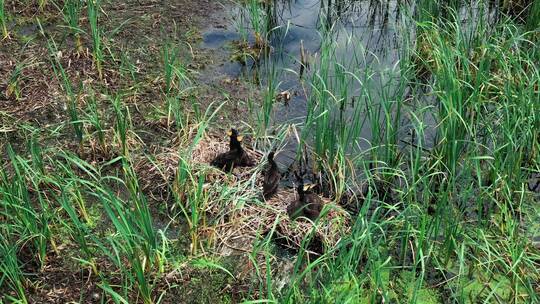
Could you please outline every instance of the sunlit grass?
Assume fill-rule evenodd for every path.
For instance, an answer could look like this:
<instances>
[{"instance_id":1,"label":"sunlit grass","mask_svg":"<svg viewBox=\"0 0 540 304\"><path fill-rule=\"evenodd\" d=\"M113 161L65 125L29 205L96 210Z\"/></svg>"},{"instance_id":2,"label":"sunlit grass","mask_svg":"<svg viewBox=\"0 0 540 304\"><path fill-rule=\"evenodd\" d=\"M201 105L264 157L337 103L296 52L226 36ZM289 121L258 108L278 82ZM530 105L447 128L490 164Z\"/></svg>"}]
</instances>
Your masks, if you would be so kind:
<instances>
[{"instance_id":1,"label":"sunlit grass","mask_svg":"<svg viewBox=\"0 0 540 304\"><path fill-rule=\"evenodd\" d=\"M103 62L102 37L101 29L99 24L100 6L100 0L91 0L87 2L87 14L90 26L90 32L92 40L93 46L93 52L94 62L100 78L103 76Z\"/></svg>"},{"instance_id":2,"label":"sunlit grass","mask_svg":"<svg viewBox=\"0 0 540 304\"><path fill-rule=\"evenodd\" d=\"M274 243L281 217L277 216L259 236L244 236L239 216L253 206L270 206L261 201L258 180L263 164L242 172L225 173L193 160L193 151L213 131L230 128L221 115L230 104L245 105L229 96L212 103L197 94L199 89L179 46L171 39L154 45L156 58L149 59L156 69L149 72L138 70L140 63L122 50L110 49L111 60L104 60L100 1L66 1L62 11L69 35L75 35L77 50L83 46L79 35L89 26L94 64L102 80L84 80L62 53L65 46L58 34L40 26L41 37L52 72L59 89L50 93L51 104L59 100L61 118L41 128L22 127L13 133L7 128L0 128L10 143L0 159L0 290L6 294L0 301L26 303L43 287L39 281L57 263L63 263L80 272L104 297L103 302L159 304L169 291L194 280L211 281L194 270L212 269L232 280L223 282L224 294L234 289L238 298L249 303L539 303L540 254L530 240L538 233L535 223L537 199L528 182L534 174L540 174L540 79L537 23L538 1L533 2L526 24L506 17L493 24L478 20L473 29L459 19L457 0L445 4L419 0L418 12L407 17L407 24L415 26L395 30L416 32L399 55L399 62L387 69L376 69L366 58L381 60L355 44L359 42L349 36L345 44L350 56L340 56L333 26L321 26L321 48L300 82L306 96L306 113L289 125L278 125L276 93L280 91L282 71L262 56L261 96L249 97L251 117L235 117L236 127L253 131L245 146L264 154L293 140L298 150L297 159L307 154L306 177L321 186L321 194L334 204L350 206L349 230L332 247L324 243L321 255L312 254L322 223L317 220L293 253L282 249ZM248 24L239 25L247 42L250 31L257 44L267 43L272 2L248 0L244 8ZM227 225L235 228L230 233L253 250L229 249L229 259L244 258L237 269L222 265L220 229ZM28 65L23 62L16 64L6 90L23 104L30 77L22 77ZM107 87L103 71L129 76ZM4 38L7 34L4 1L0 0L0 24ZM157 199L148 195L159 183L165 194ZM148 108L156 109L160 120L145 117ZM147 176L163 176L161 165L173 173L159 180ZM143 94L151 95L149 104L136 103ZM154 155L166 156L165 164L157 164ZM86 2L88 20L79 15ZM122 61L119 71L112 71L116 59ZM153 167L139 166L148 160ZM261 212L260 221L269 220Z\"/></svg>"}]
</instances>

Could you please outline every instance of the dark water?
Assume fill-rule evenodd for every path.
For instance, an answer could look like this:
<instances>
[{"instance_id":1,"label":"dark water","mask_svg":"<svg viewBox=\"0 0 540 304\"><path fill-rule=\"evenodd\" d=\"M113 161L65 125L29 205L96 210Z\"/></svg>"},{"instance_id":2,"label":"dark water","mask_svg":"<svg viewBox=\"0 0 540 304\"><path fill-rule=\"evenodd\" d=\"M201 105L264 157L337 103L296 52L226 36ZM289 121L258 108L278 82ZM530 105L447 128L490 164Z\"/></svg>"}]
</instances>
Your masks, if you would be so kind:
<instances>
[{"instance_id":1,"label":"dark water","mask_svg":"<svg viewBox=\"0 0 540 304\"><path fill-rule=\"evenodd\" d=\"M272 16L272 29L268 36L271 47L268 57L258 63L248 60L246 64L230 61L218 68L218 72L232 78L242 78L249 81L258 80L264 87L268 82L268 76L272 68L274 72L273 78L279 84L276 92L288 90L293 96L289 104L274 103L273 124L302 123L307 112L307 98L310 94L309 81L302 81L300 77L302 45L311 62L311 70L305 70L304 79L308 79L313 71L317 71L317 64L321 55L321 45L323 41L321 34L331 27L333 60L343 65L346 70L358 75L370 75L366 79L369 83L362 84L355 82L348 86L346 95L353 98L369 96L369 103L380 104L381 99L392 100L400 99L405 100L400 112L399 133L400 143L413 141L411 133L413 127L408 113L413 112L420 117L426 127L423 142L425 147L429 149L436 141L436 99L431 92L408 87L404 89L402 80L401 61L410 59L403 51L411 47L409 43L414 40L416 27L411 21L416 9L414 1L406 2L397 0L379 1L308 0L286 1L276 1L266 13ZM245 38L253 45L254 37L250 34L249 14L246 7L234 7L231 11L231 24L225 28L210 29L203 34L203 47L227 53L231 51L233 42ZM476 4L471 4L458 10L461 21L473 30L477 20L490 15L483 12L490 10ZM362 115L363 121L353 121L362 124L359 145L362 150L371 149L372 132L367 115ZM292 139L287 145L284 152L288 160L282 159L287 165L294 157L297 146ZM421 113L415 110L419 108L426 108ZM353 108L348 108L349 112L353 112Z\"/></svg>"},{"instance_id":2,"label":"dark water","mask_svg":"<svg viewBox=\"0 0 540 304\"><path fill-rule=\"evenodd\" d=\"M334 57L341 62L346 63L351 71L357 71L368 68L378 77L386 77L380 82L390 82L393 78L400 77L395 65L399 61L400 37L396 29L401 13L396 1L388 1L384 6L375 1L358 1L346 3L341 6L332 6L329 12L327 5L318 0L301 0L297 1L278 1L272 9L273 21L275 30L270 32L269 39L271 50L268 58L260 65L250 61L245 65L231 61L219 68L219 72L233 78L237 77L252 80L257 73L263 85L267 80L266 76L270 67L274 68L275 73L274 77L279 83L278 92L288 90L293 97L288 106L278 102L274 106L274 124L303 122L307 109L306 92L309 96L309 84L301 81L299 75L301 68L301 50L303 45L304 51L311 59L312 70L305 70L304 78L309 77L309 73L316 68L317 61L320 55L322 39L320 32L326 27L333 24L332 36L334 40ZM209 49L230 51L232 43L242 38L241 29L249 18L245 10L237 7L231 11L231 23L226 29L211 29L203 34L203 46ZM350 85L350 97L361 94L359 84ZM367 127L362 133L362 137L370 138L370 131ZM292 151L296 149L295 143L289 143L285 149ZM252 43L255 39L249 34L246 38Z\"/></svg>"}]
</instances>

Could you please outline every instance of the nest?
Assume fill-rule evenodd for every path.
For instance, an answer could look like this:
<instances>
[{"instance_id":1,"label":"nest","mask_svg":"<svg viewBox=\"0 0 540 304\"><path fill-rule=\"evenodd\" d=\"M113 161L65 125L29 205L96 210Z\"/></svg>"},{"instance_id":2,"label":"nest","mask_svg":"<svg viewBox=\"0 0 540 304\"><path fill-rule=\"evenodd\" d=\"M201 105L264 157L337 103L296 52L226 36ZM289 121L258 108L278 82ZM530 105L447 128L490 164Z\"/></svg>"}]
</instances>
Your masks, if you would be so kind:
<instances>
[{"instance_id":1,"label":"nest","mask_svg":"<svg viewBox=\"0 0 540 304\"><path fill-rule=\"evenodd\" d=\"M191 155L193 163L199 163L209 164L218 154L223 153L229 151L229 143L225 140L215 136L210 135L206 135L200 140L193 150ZM253 159L255 163L261 162L262 157L262 153L249 149L244 147L245 152ZM236 169L242 169L241 167Z\"/></svg>"},{"instance_id":2,"label":"nest","mask_svg":"<svg viewBox=\"0 0 540 304\"><path fill-rule=\"evenodd\" d=\"M241 207L235 202L227 203L224 207L223 202L215 201L216 206L208 206L207 210L211 212L226 209L230 210L225 220L210 229L206 233L209 237L211 234L216 241L216 249L223 255L230 255L240 252L252 252L256 241L273 230L275 238L280 239L282 244L294 249L301 248L304 240L309 237L318 240L326 247L334 246L341 238L350 231L350 222L348 213L340 207L325 200L325 211L315 223L303 218L291 221L287 213L287 206L298 198L295 189L281 189L272 198L264 202L261 197L262 191L252 191L244 193L247 200ZM192 152L192 161L195 167L202 164L208 164L220 153L228 151L228 141L212 136L205 136L195 147ZM207 172L206 179L207 183L214 183L218 182L232 184L250 180L256 172L253 168L240 167L233 169L232 174L227 174L217 169ZM246 151L255 163L262 163L262 153L245 148ZM255 184L260 187L262 183L262 175L258 174Z\"/></svg>"},{"instance_id":3,"label":"nest","mask_svg":"<svg viewBox=\"0 0 540 304\"><path fill-rule=\"evenodd\" d=\"M198 172L202 167L208 166L217 155L229 151L229 143L225 140L216 136L206 135L200 140L194 148L191 154L191 162L194 166ZM207 182L216 182L220 181L235 182L241 180L246 180L250 178L254 172L253 168L245 167L237 167L232 170L232 176L216 168L213 170L205 171ZM248 148L244 147L244 150L251 158L256 165L262 162L262 153L256 151Z\"/></svg>"},{"instance_id":4,"label":"nest","mask_svg":"<svg viewBox=\"0 0 540 304\"><path fill-rule=\"evenodd\" d=\"M192 174L199 176L204 173L206 191L215 196L205 208L205 213L214 218L214 224L199 231L202 236L214 245L214 249L223 256L240 255L254 252L257 243L264 236L272 232L272 238L293 251L306 246L305 241L309 239L320 244L320 250L306 249L321 252L336 245L343 236L350 233L350 216L344 209L328 200L323 199L325 206L318 220L313 222L305 218L298 218L292 222L287 213L287 206L298 198L295 189L281 189L270 199L265 202L262 198L262 177L256 167L244 167L234 168L231 175L208 165L219 153L227 152L229 148L227 140L206 134L195 146L187 160ZM175 149L169 149L157 154L154 160L142 159L137 165L138 171L145 175L149 187L166 187L176 174L181 154ZM221 185L228 185L236 189L230 200L209 189ZM263 153L244 148L257 165L263 162ZM264 269L264 253L260 252L256 257L257 263ZM246 274L253 270L247 263ZM256 187L249 184L254 182Z\"/></svg>"},{"instance_id":5,"label":"nest","mask_svg":"<svg viewBox=\"0 0 540 304\"><path fill-rule=\"evenodd\" d=\"M154 155L153 159L143 156L135 156L135 170L140 178L142 189L151 193L162 192L168 187L175 176L181 159L182 152L179 147L173 147L171 148L162 148L160 152ZM235 168L231 176L216 168L209 168L210 162L220 153L228 151L228 143L214 136L204 136L198 143L193 150L191 154L190 164L195 175L201 174L205 174L206 182L211 182L224 181L228 183L233 183L237 181L251 176L252 172L252 168ZM256 163L262 162L262 154L246 148L245 150Z\"/></svg>"},{"instance_id":6,"label":"nest","mask_svg":"<svg viewBox=\"0 0 540 304\"><path fill-rule=\"evenodd\" d=\"M218 245L222 247L220 251L227 256L237 250L251 252L256 239L273 231L274 238L279 239L280 243L294 250L302 247L304 241L308 238L319 241L323 247L334 247L342 236L350 233L350 222L348 212L324 199L325 207L316 223L302 217L292 221L287 214L287 206L297 199L296 191L292 189L285 189L278 192L275 196L263 203L256 203L246 204L244 208L240 210L236 218L220 226L216 231L219 240Z\"/></svg>"}]
</instances>

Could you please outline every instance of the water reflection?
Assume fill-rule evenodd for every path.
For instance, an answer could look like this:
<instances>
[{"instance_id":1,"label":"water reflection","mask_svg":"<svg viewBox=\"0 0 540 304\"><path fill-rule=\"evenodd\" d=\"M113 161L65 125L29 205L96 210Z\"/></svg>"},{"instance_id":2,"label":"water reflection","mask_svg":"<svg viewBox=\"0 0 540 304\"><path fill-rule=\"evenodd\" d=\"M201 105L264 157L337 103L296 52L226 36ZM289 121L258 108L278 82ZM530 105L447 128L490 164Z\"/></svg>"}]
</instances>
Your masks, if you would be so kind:
<instances>
[{"instance_id":1,"label":"water reflection","mask_svg":"<svg viewBox=\"0 0 540 304\"><path fill-rule=\"evenodd\" d=\"M232 62L223 66L221 72L232 77L241 77L267 85L270 77L278 85L276 92L288 90L294 96L288 107L278 102L274 107L273 124L304 122L308 109L308 99L313 97L308 79L316 72L321 70L320 61L321 56L330 56L334 66L328 68L325 77L337 103L334 118L344 124L361 124L361 131L357 142L362 150L369 149L375 140L372 135L384 130L385 119L398 119L400 144L411 143L413 134L409 113L413 110L423 121L425 132L422 141L427 149L436 143L436 99L426 86L414 85L403 79L405 72L401 64L410 54L405 51L414 46L416 30L413 20L437 21L424 19L418 4L426 0L412 1L390 0L386 1L316 0L274 0L271 5L263 5L261 13L269 17L263 25L248 24L247 20L252 20L249 9L237 7L232 12L234 23L219 34L211 31L204 34L205 47L216 48L231 44L233 40L244 39L253 44L256 39L251 33L252 28L265 28L271 51L261 60L249 59L243 64ZM458 1L451 1L458 16L472 31L475 25L486 18L491 19L498 18L490 8L491 3L477 2L464 6ZM381 102L382 100L403 101L403 107L391 110L394 117L384 117ZM424 9L437 10L435 15L450 19L452 10L435 4L429 5L422 4ZM337 79L336 68L345 70L348 77ZM331 46L322 50L326 33L330 38ZM380 126L375 133L372 128L377 122ZM288 149L295 149L294 144L289 144Z\"/></svg>"}]
</instances>

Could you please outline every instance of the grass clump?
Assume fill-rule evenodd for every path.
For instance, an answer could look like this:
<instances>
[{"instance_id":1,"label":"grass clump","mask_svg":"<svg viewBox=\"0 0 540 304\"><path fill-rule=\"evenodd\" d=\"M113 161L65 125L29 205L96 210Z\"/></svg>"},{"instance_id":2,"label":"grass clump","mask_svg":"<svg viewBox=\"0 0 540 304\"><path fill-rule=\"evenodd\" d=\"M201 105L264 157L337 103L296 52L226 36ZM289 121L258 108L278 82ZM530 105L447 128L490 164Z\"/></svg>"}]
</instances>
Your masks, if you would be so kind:
<instances>
[{"instance_id":1,"label":"grass clump","mask_svg":"<svg viewBox=\"0 0 540 304\"><path fill-rule=\"evenodd\" d=\"M2 32L2 39L6 39L9 35L7 28L7 17L5 9L5 0L0 0L0 28Z\"/></svg>"},{"instance_id":2,"label":"grass clump","mask_svg":"<svg viewBox=\"0 0 540 304\"><path fill-rule=\"evenodd\" d=\"M186 58L177 41L176 24L153 31L171 7L137 19L133 27L124 20L115 21L110 3L101 1L64 1L58 16L40 19L63 26L37 25L41 34L22 48L18 41L5 40L10 50L22 49L21 61L2 52L0 59L10 58L0 69L13 76L3 82L9 114L0 128L1 144L0 175L0 301L25 303L61 301L136 303L210 302L353 303L539 303L540 255L535 239L538 235L538 179L540 175L540 82L538 38L531 17L524 22L508 17L467 19L471 8L452 1L443 6L420 0L415 14L401 6L403 14L392 22L394 34L403 38L388 65L383 54L358 46L366 42L351 32L346 8L360 9L358 1L321 2L318 30L320 44L307 64L304 51L313 43L298 42L301 53L281 53L268 46L308 28L280 20L277 14L293 3L249 1L241 9L244 45L255 50L256 89L243 96L234 94L247 88L242 81L219 78L212 66L210 78L195 72L189 63L201 55L195 45ZM209 165L215 156L230 149L225 132L234 126L244 135L243 146L256 165L224 172ZM319 195L321 211L319 217L290 219L286 208L297 199L295 174L314 184L312 195ZM262 195L262 177L268 152L275 151L281 182L276 195L266 201ZM104 34L119 31L124 27L161 36L174 31L173 38L146 41L150 34L123 40L112 34L104 45ZM89 33L92 54L83 52L84 33ZM285 56L297 65L283 68L275 62ZM75 37L76 53L70 43L64 37ZM53 13L35 3L43 15ZM528 12L536 17L535 1ZM293 110L300 114L287 121ZM301 63L302 73L293 72ZM288 102L278 103L277 95Z\"/></svg>"}]
</instances>

